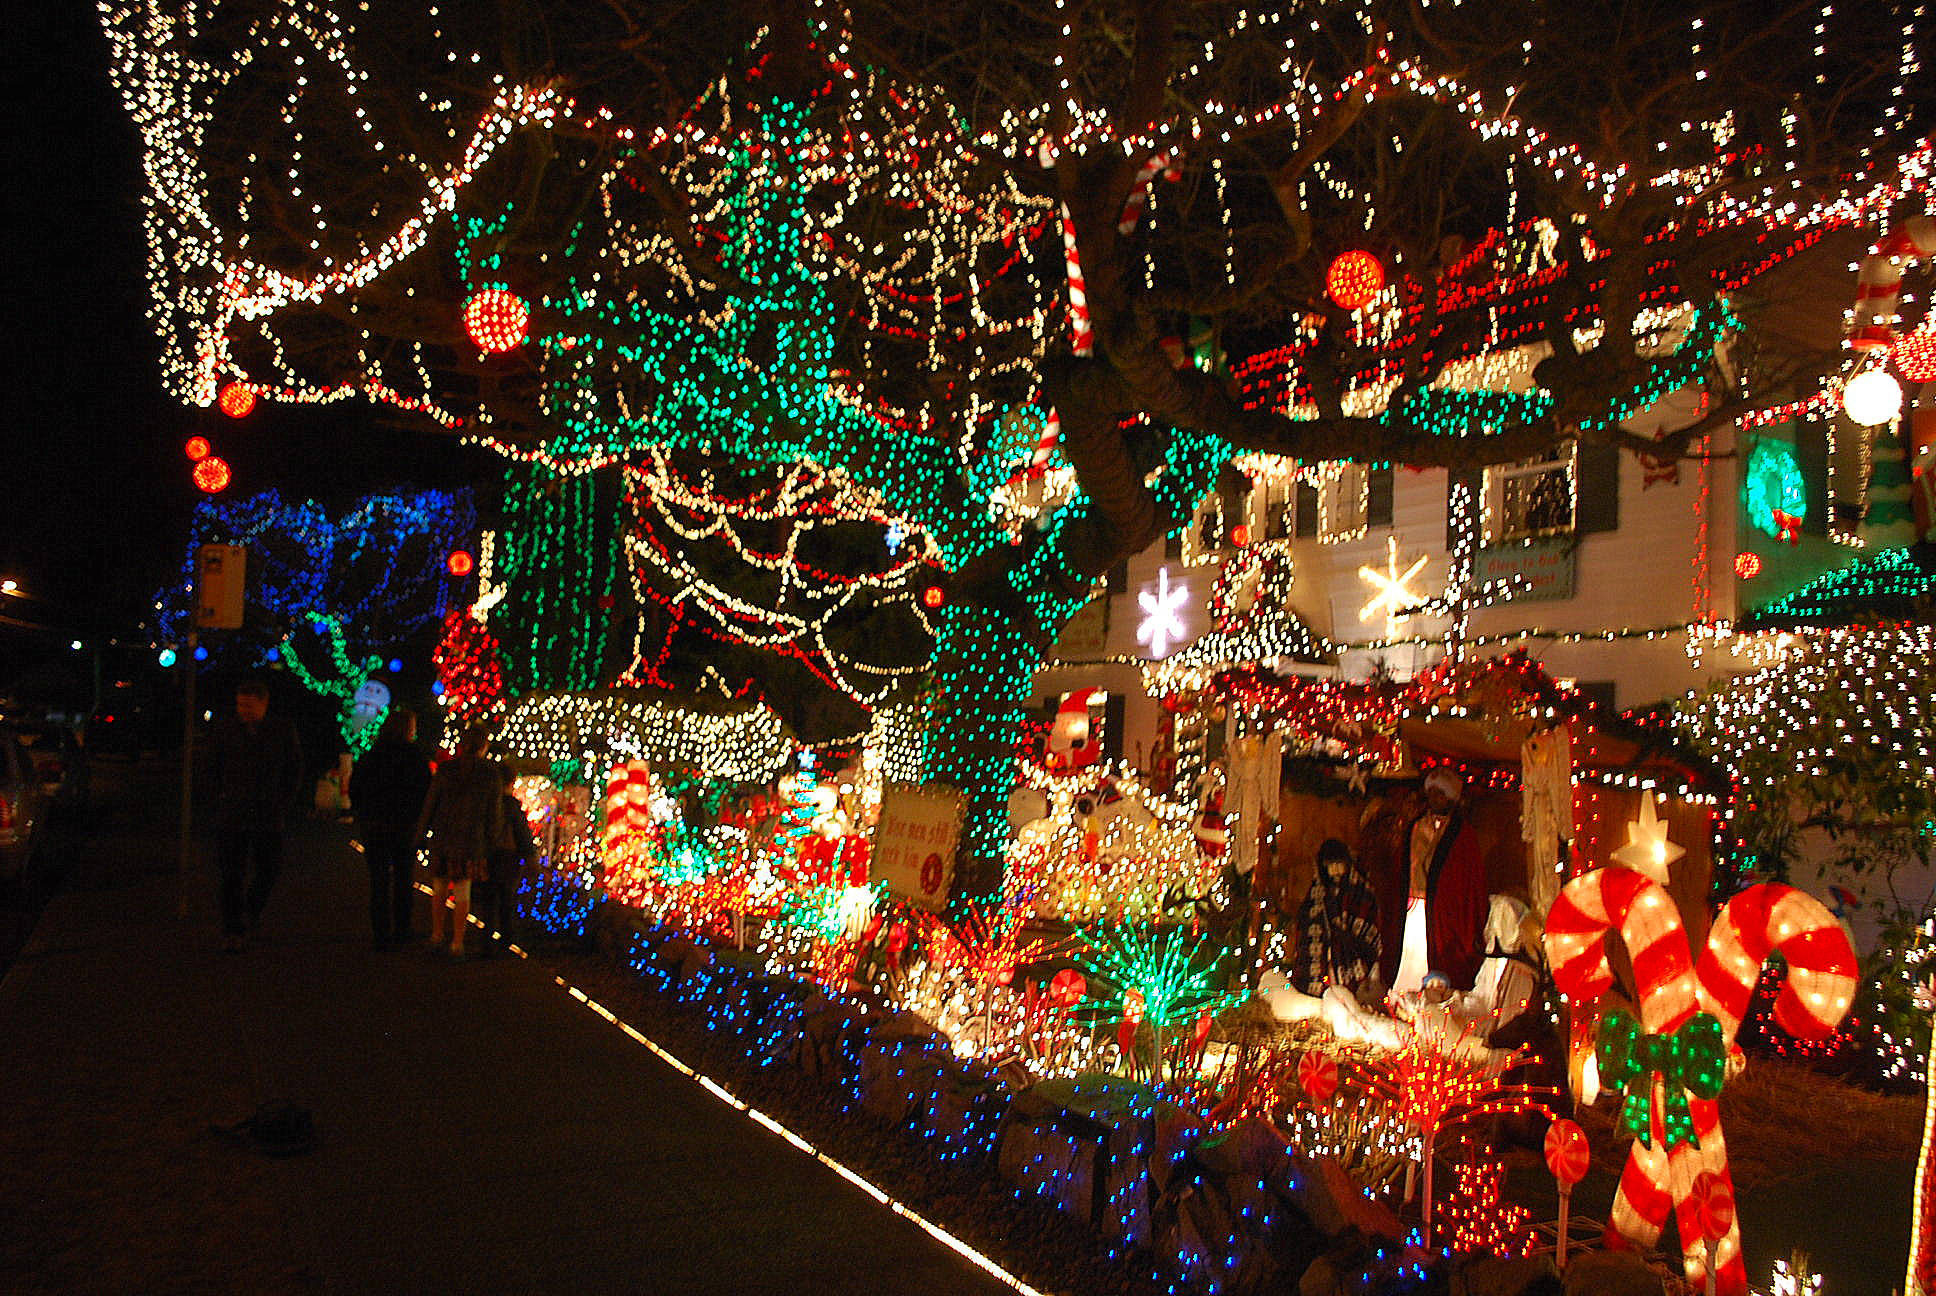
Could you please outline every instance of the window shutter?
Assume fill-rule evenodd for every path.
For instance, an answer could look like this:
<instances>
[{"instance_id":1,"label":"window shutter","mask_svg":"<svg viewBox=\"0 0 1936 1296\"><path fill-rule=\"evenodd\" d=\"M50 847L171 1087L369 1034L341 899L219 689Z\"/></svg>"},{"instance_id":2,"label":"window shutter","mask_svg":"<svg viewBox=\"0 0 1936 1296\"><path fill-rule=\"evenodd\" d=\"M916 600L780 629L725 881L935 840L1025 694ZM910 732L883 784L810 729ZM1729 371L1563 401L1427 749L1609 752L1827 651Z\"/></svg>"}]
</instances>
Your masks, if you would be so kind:
<instances>
[{"instance_id":1,"label":"window shutter","mask_svg":"<svg viewBox=\"0 0 1936 1296\"><path fill-rule=\"evenodd\" d=\"M1484 504L1484 475L1482 469L1453 469L1448 471L1447 519L1445 547L1448 552L1456 551L1458 540L1457 517L1453 507L1457 493L1457 486L1462 482L1469 483L1471 490L1472 523L1476 528L1482 520Z\"/></svg>"},{"instance_id":2,"label":"window shutter","mask_svg":"<svg viewBox=\"0 0 1936 1296\"><path fill-rule=\"evenodd\" d=\"M1126 560L1116 564L1109 569L1106 580L1106 591L1110 594L1119 594L1126 591L1128 570Z\"/></svg>"},{"instance_id":3,"label":"window shutter","mask_svg":"<svg viewBox=\"0 0 1936 1296\"><path fill-rule=\"evenodd\" d=\"M1794 432L1794 450L1796 463L1802 475L1805 512L1801 530L1806 534L1825 537L1829 531L1828 452L1828 426L1824 420L1805 419L1788 425ZM1853 435L1867 437L1871 429L1854 430Z\"/></svg>"},{"instance_id":4,"label":"window shutter","mask_svg":"<svg viewBox=\"0 0 1936 1296\"><path fill-rule=\"evenodd\" d=\"M1580 535L1616 530L1619 525L1619 500L1620 452L1616 446L1583 442L1578 446L1576 470L1576 493L1575 532Z\"/></svg>"},{"instance_id":5,"label":"window shutter","mask_svg":"<svg viewBox=\"0 0 1936 1296\"><path fill-rule=\"evenodd\" d=\"M1296 537L1316 537L1318 530L1319 499L1317 490L1307 483L1299 482L1295 491L1294 532Z\"/></svg>"},{"instance_id":6,"label":"window shutter","mask_svg":"<svg viewBox=\"0 0 1936 1296\"><path fill-rule=\"evenodd\" d=\"M1370 469L1367 482L1367 513L1366 522L1368 527L1389 527L1393 521L1394 470L1391 465Z\"/></svg>"},{"instance_id":7,"label":"window shutter","mask_svg":"<svg viewBox=\"0 0 1936 1296\"><path fill-rule=\"evenodd\" d=\"M1112 689L1104 699L1103 744L1106 758L1119 761L1124 759L1124 729L1126 721L1126 694Z\"/></svg>"},{"instance_id":8,"label":"window shutter","mask_svg":"<svg viewBox=\"0 0 1936 1296\"><path fill-rule=\"evenodd\" d=\"M1174 560L1180 559L1182 555L1182 531L1180 527L1168 533L1165 538L1165 555L1167 559ZM1182 527L1192 527L1196 525L1194 515L1182 523Z\"/></svg>"}]
</instances>

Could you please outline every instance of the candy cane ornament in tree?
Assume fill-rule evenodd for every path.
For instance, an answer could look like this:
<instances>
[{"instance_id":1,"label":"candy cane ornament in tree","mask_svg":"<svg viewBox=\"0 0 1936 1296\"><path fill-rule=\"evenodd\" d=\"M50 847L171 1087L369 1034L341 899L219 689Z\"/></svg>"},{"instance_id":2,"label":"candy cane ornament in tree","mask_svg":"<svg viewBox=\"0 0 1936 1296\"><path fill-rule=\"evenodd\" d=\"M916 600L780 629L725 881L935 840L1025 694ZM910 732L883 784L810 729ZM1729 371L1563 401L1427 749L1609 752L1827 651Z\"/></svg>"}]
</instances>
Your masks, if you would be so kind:
<instances>
[{"instance_id":1,"label":"candy cane ornament in tree","mask_svg":"<svg viewBox=\"0 0 1936 1296\"><path fill-rule=\"evenodd\" d=\"M1889 347L1893 342L1903 265L1936 254L1936 218L1924 215L1905 220L1902 227L1879 241L1859 267L1853 330L1848 344L1854 349L1865 350Z\"/></svg>"}]
</instances>

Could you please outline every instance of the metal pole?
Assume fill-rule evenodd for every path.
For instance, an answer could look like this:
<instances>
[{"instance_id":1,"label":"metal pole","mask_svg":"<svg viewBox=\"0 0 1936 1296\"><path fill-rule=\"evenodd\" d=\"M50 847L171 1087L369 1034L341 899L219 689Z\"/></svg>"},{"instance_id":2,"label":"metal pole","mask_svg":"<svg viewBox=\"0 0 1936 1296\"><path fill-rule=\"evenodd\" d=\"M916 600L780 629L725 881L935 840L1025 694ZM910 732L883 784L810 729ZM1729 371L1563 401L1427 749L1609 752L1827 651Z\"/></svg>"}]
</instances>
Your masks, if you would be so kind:
<instances>
[{"instance_id":1,"label":"metal pole","mask_svg":"<svg viewBox=\"0 0 1936 1296\"><path fill-rule=\"evenodd\" d=\"M197 669L198 631L191 630L187 640L188 650L183 662L185 673L185 690L180 801L180 827L178 865L178 915L185 918L188 912L188 875L191 852L192 795Z\"/></svg>"}]
</instances>

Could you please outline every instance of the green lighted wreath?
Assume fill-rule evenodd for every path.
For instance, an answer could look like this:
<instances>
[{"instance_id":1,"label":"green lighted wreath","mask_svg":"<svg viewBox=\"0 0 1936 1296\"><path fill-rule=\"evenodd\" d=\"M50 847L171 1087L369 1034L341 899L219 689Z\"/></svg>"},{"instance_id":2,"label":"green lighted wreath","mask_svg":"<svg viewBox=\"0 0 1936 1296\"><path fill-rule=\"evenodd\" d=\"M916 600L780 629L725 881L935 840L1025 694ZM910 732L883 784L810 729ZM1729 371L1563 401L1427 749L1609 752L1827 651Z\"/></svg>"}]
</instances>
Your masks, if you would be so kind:
<instances>
[{"instance_id":1,"label":"green lighted wreath","mask_svg":"<svg viewBox=\"0 0 1936 1296\"><path fill-rule=\"evenodd\" d=\"M1745 477L1746 502L1751 523L1765 534L1779 538L1784 534L1785 527L1776 516L1778 512L1798 522L1806 517L1807 509L1803 477L1792 447L1783 442L1763 439L1757 442L1748 461Z\"/></svg>"}]
</instances>

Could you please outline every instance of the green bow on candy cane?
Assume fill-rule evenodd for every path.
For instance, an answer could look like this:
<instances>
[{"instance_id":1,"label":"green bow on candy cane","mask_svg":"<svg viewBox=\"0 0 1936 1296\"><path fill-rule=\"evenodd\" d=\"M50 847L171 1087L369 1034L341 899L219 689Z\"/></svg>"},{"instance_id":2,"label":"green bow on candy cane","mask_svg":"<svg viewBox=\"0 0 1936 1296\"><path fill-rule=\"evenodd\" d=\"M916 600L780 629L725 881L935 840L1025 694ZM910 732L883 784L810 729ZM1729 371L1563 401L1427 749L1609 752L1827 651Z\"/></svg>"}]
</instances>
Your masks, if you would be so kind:
<instances>
[{"instance_id":1,"label":"green bow on candy cane","mask_svg":"<svg viewBox=\"0 0 1936 1296\"><path fill-rule=\"evenodd\" d=\"M1669 1148L1680 1142L1699 1148L1688 1100L1688 1093L1707 1099L1718 1098L1724 1084L1727 1046L1724 1029L1719 1020L1707 1012L1696 1012L1678 1031L1668 1034L1646 1034L1632 1015L1616 1008L1603 1017L1594 1051L1602 1084L1625 1090L1621 1119L1645 1147L1651 1147L1650 1097L1655 1074L1665 1080L1664 1141Z\"/></svg>"}]
</instances>

